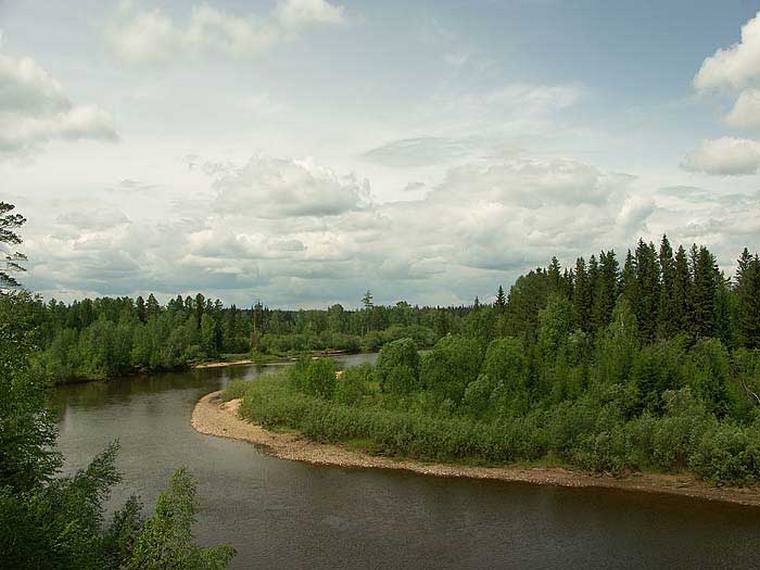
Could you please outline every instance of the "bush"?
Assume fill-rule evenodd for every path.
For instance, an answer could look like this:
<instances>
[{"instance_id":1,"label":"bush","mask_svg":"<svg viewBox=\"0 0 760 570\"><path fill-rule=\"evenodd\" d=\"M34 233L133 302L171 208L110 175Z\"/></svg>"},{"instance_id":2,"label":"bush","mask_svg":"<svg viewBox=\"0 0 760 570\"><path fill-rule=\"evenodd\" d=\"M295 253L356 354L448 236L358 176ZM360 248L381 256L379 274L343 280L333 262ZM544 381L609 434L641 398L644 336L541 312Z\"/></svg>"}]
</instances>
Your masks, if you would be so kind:
<instances>
[{"instance_id":1,"label":"bush","mask_svg":"<svg viewBox=\"0 0 760 570\"><path fill-rule=\"evenodd\" d=\"M760 473L760 434L757 429L749 429L743 428L731 422L727 422L718 425L704 434L689 459L689 468L709 481L720 483L733 483L746 484L756 482Z\"/></svg>"},{"instance_id":2,"label":"bush","mask_svg":"<svg viewBox=\"0 0 760 570\"><path fill-rule=\"evenodd\" d=\"M325 399L329 399L333 396L336 385L336 365L333 359L326 358L319 358L311 361L306 368L303 383L303 388L305 393Z\"/></svg>"},{"instance_id":3,"label":"bush","mask_svg":"<svg viewBox=\"0 0 760 570\"><path fill-rule=\"evenodd\" d=\"M371 365L365 363L359 366L345 369L337 382L334 395L334 400L338 403L346 405L355 405L360 403L370 392L370 382L372 378L373 369Z\"/></svg>"},{"instance_id":4,"label":"bush","mask_svg":"<svg viewBox=\"0 0 760 570\"><path fill-rule=\"evenodd\" d=\"M249 388L252 382L248 380L237 379L232 381L222 392L221 399L226 402L235 399L242 398Z\"/></svg>"}]
</instances>

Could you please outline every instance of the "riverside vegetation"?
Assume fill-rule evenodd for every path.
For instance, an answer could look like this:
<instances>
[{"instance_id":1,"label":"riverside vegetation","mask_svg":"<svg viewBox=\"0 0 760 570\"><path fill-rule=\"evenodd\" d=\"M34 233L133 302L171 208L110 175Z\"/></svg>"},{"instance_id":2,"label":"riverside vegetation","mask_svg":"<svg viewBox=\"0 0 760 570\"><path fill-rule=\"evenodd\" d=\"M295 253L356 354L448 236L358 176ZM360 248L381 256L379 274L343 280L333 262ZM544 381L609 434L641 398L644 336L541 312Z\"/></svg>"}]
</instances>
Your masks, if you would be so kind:
<instances>
[{"instance_id":1,"label":"riverside vegetation","mask_svg":"<svg viewBox=\"0 0 760 570\"><path fill-rule=\"evenodd\" d=\"M538 269L518 279L508 298L500 291L493 306L473 306L456 333L443 336L430 351L420 355L414 339L400 339L383 346L374 368L368 365L347 369L337 378L333 361L304 359L287 372L248 383L234 383L223 396L227 399L242 397L241 416L268 428L294 428L317 442L346 442L379 454L425 460L493 464L532 462L572 465L587 470L619 474L635 470L670 472L688 471L717 484L754 484L760 476L760 261L744 250L734 282L725 279L707 248L680 249L674 254L666 237L658 249L641 241L620 271L613 252L602 252L600 259L579 260L572 270L562 270L555 259L547 269Z\"/></svg>"}]
</instances>

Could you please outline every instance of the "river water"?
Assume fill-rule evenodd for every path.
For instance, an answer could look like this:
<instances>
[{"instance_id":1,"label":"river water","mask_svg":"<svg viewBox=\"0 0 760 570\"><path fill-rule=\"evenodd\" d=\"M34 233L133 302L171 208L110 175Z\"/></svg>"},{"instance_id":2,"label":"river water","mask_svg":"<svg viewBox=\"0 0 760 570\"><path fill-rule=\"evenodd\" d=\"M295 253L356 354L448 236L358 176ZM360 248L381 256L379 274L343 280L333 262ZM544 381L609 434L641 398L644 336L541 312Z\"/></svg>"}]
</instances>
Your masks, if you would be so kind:
<instances>
[{"instance_id":1,"label":"river water","mask_svg":"<svg viewBox=\"0 0 760 570\"><path fill-rule=\"evenodd\" d=\"M54 399L61 413L59 447L65 453L67 473L83 467L113 439L120 440L119 468L124 480L114 491L110 505L119 506L129 495L137 494L150 508L174 469L186 465L199 481L200 512L194 534L202 544L230 542L238 551L233 568L653 568L741 568L760 567L760 510L682 498L607 490L569 489L500 482L434 478L409 473L312 466L269 457L247 443L200 435L189 426L192 407L203 394L222 388L232 379L257 377L275 368L250 366L189 371L59 388ZM344 365L373 358L372 354L344 357Z\"/></svg>"}]
</instances>

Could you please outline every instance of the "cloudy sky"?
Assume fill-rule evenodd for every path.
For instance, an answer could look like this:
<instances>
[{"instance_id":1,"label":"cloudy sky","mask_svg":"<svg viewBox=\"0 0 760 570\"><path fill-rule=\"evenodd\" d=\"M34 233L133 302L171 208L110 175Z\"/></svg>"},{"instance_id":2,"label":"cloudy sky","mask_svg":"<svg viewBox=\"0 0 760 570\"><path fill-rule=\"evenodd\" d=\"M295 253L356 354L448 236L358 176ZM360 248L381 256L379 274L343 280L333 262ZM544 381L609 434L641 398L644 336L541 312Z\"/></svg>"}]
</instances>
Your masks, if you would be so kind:
<instances>
[{"instance_id":1,"label":"cloudy sky","mask_svg":"<svg viewBox=\"0 0 760 570\"><path fill-rule=\"evenodd\" d=\"M634 2L595 0L419 0L242 0L105 2L93 0L0 0L0 199L14 203L29 220L24 230L28 288L59 298L156 292L162 297L198 291L246 306L259 298L271 306L357 305L363 291L371 288L377 301L446 304L491 297L499 282L508 285L526 268L546 264L553 253L566 262L609 246L623 251L639 237L656 240L666 231L674 242L708 244L728 272L742 246L760 249L760 5L746 0Z\"/></svg>"}]
</instances>

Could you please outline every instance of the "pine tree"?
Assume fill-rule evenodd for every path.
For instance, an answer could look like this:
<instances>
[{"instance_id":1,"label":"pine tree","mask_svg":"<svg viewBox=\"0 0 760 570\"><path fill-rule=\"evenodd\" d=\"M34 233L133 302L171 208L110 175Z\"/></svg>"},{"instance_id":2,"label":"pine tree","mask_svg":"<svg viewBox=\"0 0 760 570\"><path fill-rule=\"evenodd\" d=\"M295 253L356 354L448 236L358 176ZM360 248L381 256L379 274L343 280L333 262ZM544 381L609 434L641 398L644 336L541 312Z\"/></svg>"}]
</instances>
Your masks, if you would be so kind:
<instances>
[{"instance_id":1,"label":"pine tree","mask_svg":"<svg viewBox=\"0 0 760 570\"><path fill-rule=\"evenodd\" d=\"M12 273L25 271L25 268L20 264L27 259L22 253L13 251L11 248L22 243L20 236L13 231L22 226L27 220L19 214L15 214L9 213L16 209L14 205L0 201L0 254L3 258L0 264L0 293L7 289L18 287L20 284L16 278L11 275Z\"/></svg>"}]
</instances>

